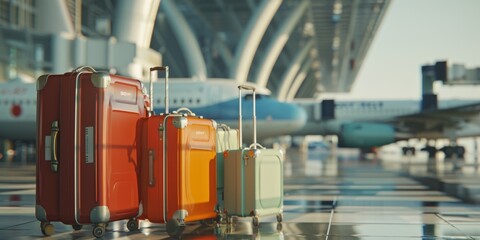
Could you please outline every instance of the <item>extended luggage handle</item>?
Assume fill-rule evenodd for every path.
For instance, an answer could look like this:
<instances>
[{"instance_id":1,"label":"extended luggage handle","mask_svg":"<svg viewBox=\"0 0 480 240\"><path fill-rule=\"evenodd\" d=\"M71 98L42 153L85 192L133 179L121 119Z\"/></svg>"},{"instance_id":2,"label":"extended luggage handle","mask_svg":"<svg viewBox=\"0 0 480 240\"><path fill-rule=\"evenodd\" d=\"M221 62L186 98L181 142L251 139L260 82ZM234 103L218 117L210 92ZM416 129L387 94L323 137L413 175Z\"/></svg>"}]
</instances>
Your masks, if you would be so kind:
<instances>
[{"instance_id":1,"label":"extended luggage handle","mask_svg":"<svg viewBox=\"0 0 480 240\"><path fill-rule=\"evenodd\" d=\"M51 127L51 138L50 136L51 144L51 170L56 173L57 171L58 173L58 166L59 164L57 156L57 140L58 134L60 130L58 125L58 121L53 121Z\"/></svg>"},{"instance_id":2,"label":"extended luggage handle","mask_svg":"<svg viewBox=\"0 0 480 240\"><path fill-rule=\"evenodd\" d=\"M168 88L169 68L168 66L159 66L155 67L151 67L150 70L150 74L149 78L150 84L150 107L149 116L153 115L153 91L152 72L155 71L165 71L165 114L168 114L169 112L169 103Z\"/></svg>"},{"instance_id":3,"label":"extended luggage handle","mask_svg":"<svg viewBox=\"0 0 480 240\"><path fill-rule=\"evenodd\" d=\"M253 142L250 146L250 148L257 149L257 146L260 146L261 148L265 148L264 147L257 143L256 126L256 90L254 86L243 85L239 85L238 87L239 91L239 143L241 146L243 142L242 117L242 89L252 91L253 93L253 122Z\"/></svg>"}]
</instances>

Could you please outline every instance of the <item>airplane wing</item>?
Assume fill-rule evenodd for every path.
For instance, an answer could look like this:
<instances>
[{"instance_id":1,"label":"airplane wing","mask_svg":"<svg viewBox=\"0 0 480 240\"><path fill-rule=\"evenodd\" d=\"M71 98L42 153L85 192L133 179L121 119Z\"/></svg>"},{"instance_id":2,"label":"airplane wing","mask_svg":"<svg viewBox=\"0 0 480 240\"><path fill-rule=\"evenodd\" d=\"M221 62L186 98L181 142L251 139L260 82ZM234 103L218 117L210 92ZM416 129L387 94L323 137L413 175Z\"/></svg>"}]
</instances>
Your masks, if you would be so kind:
<instances>
[{"instance_id":1,"label":"airplane wing","mask_svg":"<svg viewBox=\"0 0 480 240\"><path fill-rule=\"evenodd\" d=\"M473 118L478 116L480 113L480 102L471 104L453 107L434 110L428 110L420 113L404 115L396 117L388 122L396 127L397 132L405 133L409 133L416 136L426 134L430 135L435 134L442 135L446 129L459 129L471 122Z\"/></svg>"}]
</instances>

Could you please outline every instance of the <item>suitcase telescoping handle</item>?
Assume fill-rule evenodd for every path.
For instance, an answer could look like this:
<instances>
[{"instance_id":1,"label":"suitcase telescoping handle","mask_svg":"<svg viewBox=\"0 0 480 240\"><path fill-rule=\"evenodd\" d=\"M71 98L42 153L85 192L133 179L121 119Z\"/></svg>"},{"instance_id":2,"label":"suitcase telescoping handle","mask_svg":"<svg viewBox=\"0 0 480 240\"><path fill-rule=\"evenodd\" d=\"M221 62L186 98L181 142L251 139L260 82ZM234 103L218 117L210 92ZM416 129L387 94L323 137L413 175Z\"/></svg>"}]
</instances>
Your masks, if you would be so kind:
<instances>
[{"instance_id":1,"label":"suitcase telescoping handle","mask_svg":"<svg viewBox=\"0 0 480 240\"><path fill-rule=\"evenodd\" d=\"M256 91L255 87L246 85L240 85L238 86L239 92L239 140L240 146L243 142L242 117L242 89L247 90L249 90L253 92L253 121L253 142L250 146L249 148L257 149L257 145L258 146L262 148L264 147L257 143L256 126Z\"/></svg>"},{"instance_id":2,"label":"suitcase telescoping handle","mask_svg":"<svg viewBox=\"0 0 480 240\"><path fill-rule=\"evenodd\" d=\"M58 121L53 121L51 127L51 137L50 135L51 143L51 148L50 146L51 152L51 169L53 172L57 172L58 170L58 164L59 164L57 156L57 140L58 134L60 130L58 126Z\"/></svg>"},{"instance_id":3,"label":"suitcase telescoping handle","mask_svg":"<svg viewBox=\"0 0 480 240\"><path fill-rule=\"evenodd\" d=\"M169 106L168 85L169 71L169 67L167 66L156 66L158 67L154 67L150 68L150 111L149 115L151 116L153 113L153 89L152 76L152 72L157 71L165 71L165 113L168 114L169 112Z\"/></svg>"}]
</instances>

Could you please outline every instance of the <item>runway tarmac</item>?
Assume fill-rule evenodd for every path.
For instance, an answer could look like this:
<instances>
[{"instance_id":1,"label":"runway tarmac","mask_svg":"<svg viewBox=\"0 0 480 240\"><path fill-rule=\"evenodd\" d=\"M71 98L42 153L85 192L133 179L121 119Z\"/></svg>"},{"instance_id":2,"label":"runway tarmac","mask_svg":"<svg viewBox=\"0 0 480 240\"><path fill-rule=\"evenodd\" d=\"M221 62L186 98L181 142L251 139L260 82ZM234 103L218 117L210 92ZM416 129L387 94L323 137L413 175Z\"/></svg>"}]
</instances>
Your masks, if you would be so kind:
<instances>
[{"instance_id":1,"label":"runway tarmac","mask_svg":"<svg viewBox=\"0 0 480 240\"><path fill-rule=\"evenodd\" d=\"M188 239L379 239L480 239L480 205L476 199L480 192L480 174L472 158L460 163L455 167L451 161L433 160L386 155L380 155L377 159L363 160L354 155L328 154L318 152L300 153L296 150L289 150L285 164L284 206L284 222L278 225L274 216L260 218L260 225L258 229L252 228L251 218L237 218L229 230L224 223L218 227L197 223L189 224L180 238ZM35 165L31 163L23 164L1 162L0 167L0 239L92 239L91 226L85 226L81 231L73 231L70 226L55 222L56 233L50 237L44 237L40 230L40 224L34 216L35 194ZM125 226L126 220L109 224L104 239L168 239L164 225L141 222L141 231L129 232Z\"/></svg>"}]
</instances>

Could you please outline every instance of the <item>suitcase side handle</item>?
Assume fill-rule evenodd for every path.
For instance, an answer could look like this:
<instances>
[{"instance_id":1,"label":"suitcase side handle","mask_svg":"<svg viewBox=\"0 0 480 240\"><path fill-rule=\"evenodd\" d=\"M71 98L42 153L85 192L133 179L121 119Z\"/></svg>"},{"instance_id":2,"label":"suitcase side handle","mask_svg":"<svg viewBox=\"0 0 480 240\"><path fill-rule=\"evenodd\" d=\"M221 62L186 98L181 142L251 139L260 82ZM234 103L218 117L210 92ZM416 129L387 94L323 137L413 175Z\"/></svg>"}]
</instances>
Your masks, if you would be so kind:
<instances>
[{"instance_id":1,"label":"suitcase side handle","mask_svg":"<svg viewBox=\"0 0 480 240\"><path fill-rule=\"evenodd\" d=\"M175 114L181 114L182 112L186 112L187 116L196 116L196 114L194 113L189 109L185 107L182 107L180 108L175 111L172 112Z\"/></svg>"},{"instance_id":2,"label":"suitcase side handle","mask_svg":"<svg viewBox=\"0 0 480 240\"><path fill-rule=\"evenodd\" d=\"M51 151L51 170L56 173L58 170L58 164L59 164L57 156L57 140L58 134L60 130L58 126L58 121L53 121L51 127Z\"/></svg>"},{"instance_id":3,"label":"suitcase side handle","mask_svg":"<svg viewBox=\"0 0 480 240\"><path fill-rule=\"evenodd\" d=\"M252 91L253 93L253 143L251 146L255 149L256 149L258 144L257 145L256 125L256 91L255 87L246 85L240 85L238 86L239 92L239 141L240 147L243 143L243 139L242 120L242 89Z\"/></svg>"},{"instance_id":4,"label":"suitcase side handle","mask_svg":"<svg viewBox=\"0 0 480 240\"><path fill-rule=\"evenodd\" d=\"M81 66L76 68L72 71L74 72L78 72L87 71L94 73L96 73L96 71L93 67L89 66Z\"/></svg>"},{"instance_id":5,"label":"suitcase side handle","mask_svg":"<svg viewBox=\"0 0 480 240\"><path fill-rule=\"evenodd\" d=\"M253 143L255 144L251 144L249 147L249 149L256 149L256 147L258 147L262 149L265 149L265 147L258 143Z\"/></svg>"},{"instance_id":6,"label":"suitcase side handle","mask_svg":"<svg viewBox=\"0 0 480 240\"><path fill-rule=\"evenodd\" d=\"M221 129L225 131L231 130L229 129L231 128L227 125L222 123L218 125L217 128L217 129Z\"/></svg>"},{"instance_id":7,"label":"suitcase side handle","mask_svg":"<svg viewBox=\"0 0 480 240\"><path fill-rule=\"evenodd\" d=\"M154 162L155 154L153 149L150 149L148 153L149 163L149 184L150 186L154 186L155 185L154 168Z\"/></svg>"},{"instance_id":8,"label":"suitcase side handle","mask_svg":"<svg viewBox=\"0 0 480 240\"><path fill-rule=\"evenodd\" d=\"M150 84L150 107L149 116L153 115L153 91L152 72L157 71L165 71L165 114L168 114L169 112L169 103L168 88L169 68L168 66L158 66L154 67L151 67L150 70L150 74L149 78Z\"/></svg>"}]
</instances>

